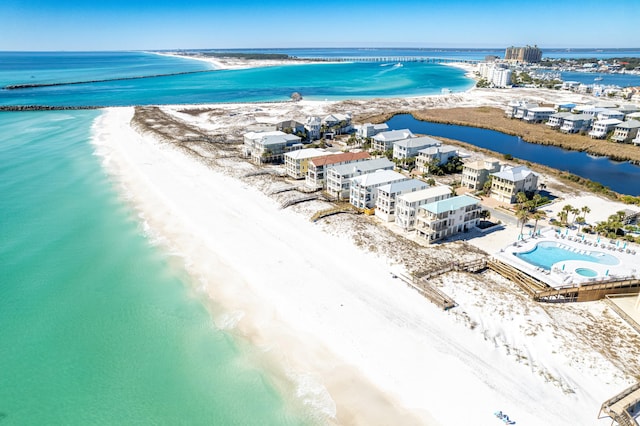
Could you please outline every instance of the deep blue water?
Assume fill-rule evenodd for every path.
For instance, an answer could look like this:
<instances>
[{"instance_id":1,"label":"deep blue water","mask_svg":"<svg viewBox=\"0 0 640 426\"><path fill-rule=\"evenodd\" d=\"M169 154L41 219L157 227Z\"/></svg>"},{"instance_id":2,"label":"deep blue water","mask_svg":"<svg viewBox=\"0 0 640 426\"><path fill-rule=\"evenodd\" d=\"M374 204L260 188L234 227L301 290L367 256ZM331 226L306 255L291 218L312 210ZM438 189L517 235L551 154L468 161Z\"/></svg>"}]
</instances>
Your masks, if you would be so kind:
<instances>
[{"instance_id":1,"label":"deep blue water","mask_svg":"<svg viewBox=\"0 0 640 426\"><path fill-rule=\"evenodd\" d=\"M640 86L640 75L628 74L593 73L577 72L561 72L561 77L563 81L577 81L584 84L614 85L623 87L632 86ZM597 77L603 79L599 81L593 80Z\"/></svg>"},{"instance_id":2,"label":"deep blue water","mask_svg":"<svg viewBox=\"0 0 640 426\"><path fill-rule=\"evenodd\" d=\"M387 122L391 130L407 128L416 133L455 139L503 154L510 154L517 158L551 167L559 170L566 171L602 184L617 192L632 195L640 195L640 167L627 162L615 162L603 157L594 157L582 152L570 151L555 147L528 143L517 137L490 130L478 128L427 122L417 120L410 115L396 115Z\"/></svg>"}]
</instances>

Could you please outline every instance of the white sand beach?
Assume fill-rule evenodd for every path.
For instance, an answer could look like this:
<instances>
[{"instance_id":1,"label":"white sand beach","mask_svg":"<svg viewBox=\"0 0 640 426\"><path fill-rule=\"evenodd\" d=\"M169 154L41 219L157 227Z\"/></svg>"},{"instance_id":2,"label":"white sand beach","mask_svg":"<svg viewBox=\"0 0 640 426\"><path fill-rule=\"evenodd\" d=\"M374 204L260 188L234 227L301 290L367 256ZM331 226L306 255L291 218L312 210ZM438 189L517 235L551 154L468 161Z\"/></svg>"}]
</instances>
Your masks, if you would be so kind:
<instances>
[{"instance_id":1,"label":"white sand beach","mask_svg":"<svg viewBox=\"0 0 640 426\"><path fill-rule=\"evenodd\" d=\"M250 185L206 165L165 142L137 133L130 125L133 108L109 108L94 124L94 143L106 167L155 236L161 237L167 249L180 254L200 293L213 301L214 323L256 346L256 357L269 361L295 385L297 397L325 423L369 425L408 424L439 425L480 425L503 424L493 413L501 409L520 425L606 425L610 419L596 419L601 402L633 383L626 364L638 362L638 341L621 349L614 359L606 357L603 347L609 342L606 330L621 329L624 336L626 324L610 313L602 302L547 307L533 303L497 274L449 274L437 279L440 286L456 299L459 306L445 313L389 273L400 267L382 253L375 254L353 243L348 232L325 232L332 224L312 224L308 217L286 209ZM256 121L256 115L266 116L268 108L301 112L353 108L390 108L389 104L408 102L419 104L462 104L505 102L501 93L474 90L463 94L405 100L385 100L339 103L302 103L214 106L225 113L197 122L192 116L190 124L221 132L238 133L243 125ZM597 336L576 337L576 332L606 319ZM172 108L174 115L187 121L190 116Z\"/></svg>"}]
</instances>

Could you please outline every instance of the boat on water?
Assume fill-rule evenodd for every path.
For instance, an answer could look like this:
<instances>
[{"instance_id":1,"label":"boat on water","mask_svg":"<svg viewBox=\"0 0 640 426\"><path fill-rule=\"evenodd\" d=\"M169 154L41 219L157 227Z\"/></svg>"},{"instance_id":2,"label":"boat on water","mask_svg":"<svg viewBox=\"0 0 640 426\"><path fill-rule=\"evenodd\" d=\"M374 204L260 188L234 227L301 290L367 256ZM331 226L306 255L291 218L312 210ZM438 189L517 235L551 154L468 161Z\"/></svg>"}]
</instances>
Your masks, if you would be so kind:
<instances>
[{"instance_id":1,"label":"boat on water","mask_svg":"<svg viewBox=\"0 0 640 426\"><path fill-rule=\"evenodd\" d=\"M603 79L603 77L599 76L595 78L594 77L594 81L602 81Z\"/></svg>"}]
</instances>

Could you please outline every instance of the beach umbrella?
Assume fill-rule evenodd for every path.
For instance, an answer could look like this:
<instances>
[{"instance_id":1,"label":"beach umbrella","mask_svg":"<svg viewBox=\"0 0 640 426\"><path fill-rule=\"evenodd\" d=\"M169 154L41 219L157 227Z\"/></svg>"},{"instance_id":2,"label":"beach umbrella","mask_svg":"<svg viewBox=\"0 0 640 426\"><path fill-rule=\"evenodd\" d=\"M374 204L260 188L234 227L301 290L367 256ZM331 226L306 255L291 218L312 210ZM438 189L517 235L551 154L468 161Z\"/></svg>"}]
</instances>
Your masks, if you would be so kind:
<instances>
[{"instance_id":1,"label":"beach umbrella","mask_svg":"<svg viewBox=\"0 0 640 426\"><path fill-rule=\"evenodd\" d=\"M567 228L565 232L565 235L569 235L568 234L569 229Z\"/></svg>"},{"instance_id":2,"label":"beach umbrella","mask_svg":"<svg viewBox=\"0 0 640 426\"><path fill-rule=\"evenodd\" d=\"M608 276L609 272L609 269L607 269L605 273L605 276Z\"/></svg>"},{"instance_id":3,"label":"beach umbrella","mask_svg":"<svg viewBox=\"0 0 640 426\"><path fill-rule=\"evenodd\" d=\"M598 236L597 239L597 243L601 242L600 241L600 236Z\"/></svg>"},{"instance_id":4,"label":"beach umbrella","mask_svg":"<svg viewBox=\"0 0 640 426\"><path fill-rule=\"evenodd\" d=\"M620 246L619 245L619 240L616 240L616 247Z\"/></svg>"},{"instance_id":5,"label":"beach umbrella","mask_svg":"<svg viewBox=\"0 0 640 426\"><path fill-rule=\"evenodd\" d=\"M623 247L623 249L625 249L627 245L627 242L624 242Z\"/></svg>"},{"instance_id":6,"label":"beach umbrella","mask_svg":"<svg viewBox=\"0 0 640 426\"><path fill-rule=\"evenodd\" d=\"M562 269L564 272L565 268L565 264L562 265Z\"/></svg>"},{"instance_id":7,"label":"beach umbrella","mask_svg":"<svg viewBox=\"0 0 640 426\"><path fill-rule=\"evenodd\" d=\"M584 241L585 237L584 233L582 236L582 240Z\"/></svg>"}]
</instances>

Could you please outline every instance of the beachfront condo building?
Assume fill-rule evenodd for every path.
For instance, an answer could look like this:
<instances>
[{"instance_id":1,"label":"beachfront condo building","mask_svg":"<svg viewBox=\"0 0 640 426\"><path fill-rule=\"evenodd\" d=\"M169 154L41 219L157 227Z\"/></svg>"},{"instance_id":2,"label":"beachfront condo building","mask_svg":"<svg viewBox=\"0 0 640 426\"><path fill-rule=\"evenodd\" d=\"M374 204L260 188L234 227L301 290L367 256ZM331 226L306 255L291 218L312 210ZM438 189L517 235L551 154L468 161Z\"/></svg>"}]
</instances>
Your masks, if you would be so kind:
<instances>
[{"instance_id":1,"label":"beachfront condo building","mask_svg":"<svg viewBox=\"0 0 640 426\"><path fill-rule=\"evenodd\" d=\"M368 123L356 126L356 136L362 139L370 138L382 132L388 131L388 126L386 123L376 124Z\"/></svg>"},{"instance_id":2,"label":"beachfront condo building","mask_svg":"<svg viewBox=\"0 0 640 426\"><path fill-rule=\"evenodd\" d=\"M318 157L325 156L328 154L325 150L314 148L309 148L307 149L302 149L289 152L284 155L285 171L287 175L295 179L302 179L307 176L309 160Z\"/></svg>"},{"instance_id":3,"label":"beachfront condo building","mask_svg":"<svg viewBox=\"0 0 640 426\"><path fill-rule=\"evenodd\" d=\"M458 156L458 148L450 145L442 145L440 146L433 146L422 149L419 151L416 159L416 168L419 173L429 173L431 165L441 165L447 163L452 158Z\"/></svg>"},{"instance_id":4,"label":"beachfront condo building","mask_svg":"<svg viewBox=\"0 0 640 426\"><path fill-rule=\"evenodd\" d=\"M244 155L250 157L253 162L257 164L270 163L281 163L284 159L284 153L302 148L301 138L297 136L285 133L281 131L273 131L269 132L249 132L244 135Z\"/></svg>"},{"instance_id":5,"label":"beachfront condo building","mask_svg":"<svg viewBox=\"0 0 640 426\"><path fill-rule=\"evenodd\" d=\"M417 213L415 224L416 236L430 243L449 237L462 232L467 232L478 225L482 217L482 209L480 205L480 199L469 195L462 195L418 206Z\"/></svg>"},{"instance_id":6,"label":"beachfront condo building","mask_svg":"<svg viewBox=\"0 0 640 426\"><path fill-rule=\"evenodd\" d=\"M372 173L365 174L355 177L350 180L350 191L349 202L357 208L364 209L371 209L375 207L377 199L379 187L396 182L410 180L405 176L392 170L385 169L383 170L378 170Z\"/></svg>"},{"instance_id":7,"label":"beachfront condo building","mask_svg":"<svg viewBox=\"0 0 640 426\"><path fill-rule=\"evenodd\" d=\"M395 164L386 158L377 158L353 163L331 166L326 169L326 191L330 196L340 200L345 200L350 198L350 190L351 180L358 176L374 173L379 170L394 170Z\"/></svg>"},{"instance_id":8,"label":"beachfront condo building","mask_svg":"<svg viewBox=\"0 0 640 426\"><path fill-rule=\"evenodd\" d=\"M361 152L356 152L336 153L310 159L307 165L308 168L305 183L306 186L312 189L320 189L325 187L326 179L326 170L328 167L364 161L369 159L370 157L369 153L363 151Z\"/></svg>"},{"instance_id":9,"label":"beachfront condo building","mask_svg":"<svg viewBox=\"0 0 640 426\"><path fill-rule=\"evenodd\" d=\"M389 222L395 221L395 215L397 208L397 197L403 194L410 193L414 193L428 188L429 186L426 182L415 179L410 179L408 180L395 182L385 185L379 187L377 197L375 215L384 221Z\"/></svg>"},{"instance_id":10,"label":"beachfront condo building","mask_svg":"<svg viewBox=\"0 0 640 426\"><path fill-rule=\"evenodd\" d=\"M379 133L373 137L372 144L372 150L382 152L392 149L394 142L409 139L414 137L413 133L407 129L400 130L396 130L384 132Z\"/></svg>"},{"instance_id":11,"label":"beachfront condo building","mask_svg":"<svg viewBox=\"0 0 640 426\"><path fill-rule=\"evenodd\" d=\"M491 173L492 178L491 193L491 197L501 202L512 204L516 201L516 196L519 192L523 192L528 195L534 193L538 188L538 181L539 175L530 170L525 166L519 166L515 167L504 167L500 172Z\"/></svg>"},{"instance_id":12,"label":"beachfront condo building","mask_svg":"<svg viewBox=\"0 0 640 426\"><path fill-rule=\"evenodd\" d=\"M420 150L430 147L436 147L442 144L439 140L426 136L422 137L414 137L393 142L393 159L402 160L415 157L417 156Z\"/></svg>"},{"instance_id":13,"label":"beachfront condo building","mask_svg":"<svg viewBox=\"0 0 640 426\"><path fill-rule=\"evenodd\" d=\"M593 139L603 139L611 132L615 129L615 127L622 123L622 121L618 119L608 119L604 120L599 120L594 122L592 126L592 130L587 134Z\"/></svg>"},{"instance_id":14,"label":"beachfront condo building","mask_svg":"<svg viewBox=\"0 0 640 426\"><path fill-rule=\"evenodd\" d=\"M485 159L466 163L463 164L462 176L461 181L461 186L467 188L474 190L481 190L489 178L490 174L500 171L500 164L498 160L494 159Z\"/></svg>"},{"instance_id":15,"label":"beachfront condo building","mask_svg":"<svg viewBox=\"0 0 640 426\"><path fill-rule=\"evenodd\" d=\"M492 86L502 88L511 87L511 77L512 73L507 64L504 64L492 62L482 62L478 64L478 72L482 78L489 82Z\"/></svg>"},{"instance_id":16,"label":"beachfront condo building","mask_svg":"<svg viewBox=\"0 0 640 426\"><path fill-rule=\"evenodd\" d=\"M619 124L619 125L615 127L613 136L612 136L611 140L620 143L631 143L637 136L639 132L640 126L640 121L634 120L629 120Z\"/></svg>"},{"instance_id":17,"label":"beachfront condo building","mask_svg":"<svg viewBox=\"0 0 640 426\"><path fill-rule=\"evenodd\" d=\"M560 129L564 121L564 119L575 115L570 112L564 111L565 112L560 112L552 114L548 117L548 121L544 124L552 129L556 130Z\"/></svg>"},{"instance_id":18,"label":"beachfront condo building","mask_svg":"<svg viewBox=\"0 0 640 426\"><path fill-rule=\"evenodd\" d=\"M398 226L406 231L413 230L415 226L416 213L418 206L446 199L452 197L452 188L445 185L440 185L413 192L403 194L396 196L396 205L395 222Z\"/></svg>"},{"instance_id":19,"label":"beachfront condo building","mask_svg":"<svg viewBox=\"0 0 640 426\"><path fill-rule=\"evenodd\" d=\"M560 131L564 133L574 133L585 132L589 130L593 121L593 116L586 114L573 114L570 116L568 116L563 119Z\"/></svg>"},{"instance_id":20,"label":"beachfront condo building","mask_svg":"<svg viewBox=\"0 0 640 426\"><path fill-rule=\"evenodd\" d=\"M512 46L507 48L505 52L505 60L512 61L532 63L540 63L542 55L542 51L536 46L528 46L528 45L524 47L516 47Z\"/></svg>"}]
</instances>

